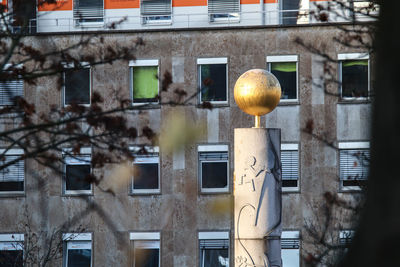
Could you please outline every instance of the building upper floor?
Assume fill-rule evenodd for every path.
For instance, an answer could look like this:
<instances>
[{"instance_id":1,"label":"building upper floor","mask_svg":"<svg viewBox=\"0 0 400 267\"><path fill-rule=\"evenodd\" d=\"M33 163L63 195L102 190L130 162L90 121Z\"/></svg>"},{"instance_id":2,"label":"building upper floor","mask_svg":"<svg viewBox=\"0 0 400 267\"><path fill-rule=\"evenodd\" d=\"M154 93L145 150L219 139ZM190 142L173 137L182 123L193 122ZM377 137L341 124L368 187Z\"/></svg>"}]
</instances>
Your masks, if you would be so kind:
<instances>
[{"instance_id":1,"label":"building upper floor","mask_svg":"<svg viewBox=\"0 0 400 267\"><path fill-rule=\"evenodd\" d=\"M117 30L140 30L165 29L255 26L272 25L291 25L330 22L336 22L363 21L373 19L377 14L377 8L370 1L350 0L335 1L331 0L56 0L55 4L42 3L29 7L29 12L24 6L24 10L29 18L23 26L13 24L14 31L21 31L21 27L28 33L63 32ZM11 0L0 0L0 3L7 6L6 12L11 12L16 9Z\"/></svg>"}]
</instances>

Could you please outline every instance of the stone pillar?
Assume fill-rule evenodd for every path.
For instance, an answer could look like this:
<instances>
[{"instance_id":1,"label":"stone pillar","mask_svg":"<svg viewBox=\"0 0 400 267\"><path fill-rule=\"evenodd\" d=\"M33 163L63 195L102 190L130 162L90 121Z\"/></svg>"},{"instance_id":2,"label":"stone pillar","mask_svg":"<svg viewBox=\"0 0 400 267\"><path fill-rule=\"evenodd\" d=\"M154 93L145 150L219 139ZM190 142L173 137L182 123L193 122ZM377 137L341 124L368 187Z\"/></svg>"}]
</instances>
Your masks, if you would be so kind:
<instances>
[{"instance_id":1,"label":"stone pillar","mask_svg":"<svg viewBox=\"0 0 400 267\"><path fill-rule=\"evenodd\" d=\"M234 192L235 246L235 267L247 267L252 266L263 267L281 267L281 250L280 246L281 226L281 211L282 207L281 190L280 145L280 129L252 128L234 129L234 167L235 171Z\"/></svg>"}]
</instances>

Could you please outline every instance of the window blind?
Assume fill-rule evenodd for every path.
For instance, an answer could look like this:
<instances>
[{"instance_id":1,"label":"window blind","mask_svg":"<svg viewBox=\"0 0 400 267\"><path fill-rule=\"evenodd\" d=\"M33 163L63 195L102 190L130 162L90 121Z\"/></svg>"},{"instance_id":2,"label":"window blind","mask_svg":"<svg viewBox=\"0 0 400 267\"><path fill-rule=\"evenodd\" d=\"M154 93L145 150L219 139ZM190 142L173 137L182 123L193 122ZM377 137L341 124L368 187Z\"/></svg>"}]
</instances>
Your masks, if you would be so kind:
<instances>
[{"instance_id":1,"label":"window blind","mask_svg":"<svg viewBox=\"0 0 400 267\"><path fill-rule=\"evenodd\" d=\"M229 248L229 240L227 239L223 239L219 240L215 239L211 239L207 240L199 240L200 249L218 249Z\"/></svg>"},{"instance_id":2,"label":"window blind","mask_svg":"<svg viewBox=\"0 0 400 267\"><path fill-rule=\"evenodd\" d=\"M0 81L0 105L13 105L14 103L13 98L17 96L23 96L23 80L12 80L10 81Z\"/></svg>"},{"instance_id":3,"label":"window blind","mask_svg":"<svg viewBox=\"0 0 400 267\"><path fill-rule=\"evenodd\" d=\"M346 238L340 238L339 240L339 244L342 246L346 247L350 245L352 241L352 238L350 237Z\"/></svg>"},{"instance_id":4,"label":"window blind","mask_svg":"<svg viewBox=\"0 0 400 267\"><path fill-rule=\"evenodd\" d=\"M299 249L300 245L300 243L299 239L288 239L284 238L286 239L281 239L281 248L284 249Z\"/></svg>"},{"instance_id":5,"label":"window blind","mask_svg":"<svg viewBox=\"0 0 400 267\"><path fill-rule=\"evenodd\" d=\"M228 153L226 152L201 152L200 151L199 156L200 161L204 161L223 160L228 160Z\"/></svg>"},{"instance_id":6,"label":"window blind","mask_svg":"<svg viewBox=\"0 0 400 267\"><path fill-rule=\"evenodd\" d=\"M15 163L15 164L11 165L6 168L1 170L0 173L0 182L19 182L24 181L24 160L20 160ZM5 159L4 164L19 158L21 156L19 155L5 155Z\"/></svg>"},{"instance_id":7,"label":"window blind","mask_svg":"<svg viewBox=\"0 0 400 267\"><path fill-rule=\"evenodd\" d=\"M74 0L74 7L73 12L74 18L91 19L98 19L103 18L104 11L104 7L103 0Z\"/></svg>"},{"instance_id":8,"label":"window blind","mask_svg":"<svg viewBox=\"0 0 400 267\"><path fill-rule=\"evenodd\" d=\"M282 173L282 179L285 180L296 180L298 179L299 167L299 157L298 150L282 150L281 153Z\"/></svg>"},{"instance_id":9,"label":"window blind","mask_svg":"<svg viewBox=\"0 0 400 267\"><path fill-rule=\"evenodd\" d=\"M171 15L171 0L141 0L141 15L144 16L165 15Z\"/></svg>"},{"instance_id":10,"label":"window blind","mask_svg":"<svg viewBox=\"0 0 400 267\"><path fill-rule=\"evenodd\" d=\"M354 180L367 179L369 168L369 164L370 154L369 150L363 149L351 149L347 150L340 150L340 180Z\"/></svg>"},{"instance_id":11,"label":"window blind","mask_svg":"<svg viewBox=\"0 0 400 267\"><path fill-rule=\"evenodd\" d=\"M240 2L237 0L209 0L208 3L208 13L211 14L222 14L239 13L240 11Z\"/></svg>"}]
</instances>

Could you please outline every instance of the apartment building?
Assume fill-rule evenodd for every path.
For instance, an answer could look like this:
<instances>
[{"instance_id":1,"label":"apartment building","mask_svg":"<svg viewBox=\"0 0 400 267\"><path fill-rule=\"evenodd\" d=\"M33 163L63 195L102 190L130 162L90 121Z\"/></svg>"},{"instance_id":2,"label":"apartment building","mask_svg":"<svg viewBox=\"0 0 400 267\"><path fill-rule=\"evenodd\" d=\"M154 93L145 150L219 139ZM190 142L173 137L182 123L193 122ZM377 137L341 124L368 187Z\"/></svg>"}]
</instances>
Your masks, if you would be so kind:
<instances>
[{"instance_id":1,"label":"apartment building","mask_svg":"<svg viewBox=\"0 0 400 267\"><path fill-rule=\"evenodd\" d=\"M24 210L29 209L31 228L49 233L83 211L91 200L101 206L115 226L111 227L105 217L95 212L81 215L80 222L61 234L62 253L50 261L52 266L203 266L234 266L233 230L233 212L229 209L217 210L218 203L229 203L233 195L233 129L252 127L253 119L238 108L233 99L233 87L238 77L248 69L261 68L271 71L281 83L282 99L277 108L262 119L262 126L281 129L282 192L283 206L282 260L285 267L304 266L302 254L313 249L304 230L306 221L318 221L320 205L326 192L338 193L348 201L359 195L368 173L372 59L367 50L340 45L332 41L342 33L337 27L355 16L348 11L335 12L334 23L319 23L313 15L318 5L329 5L331 1L297 0L225 0L59 0L56 5L41 5L33 12L28 27L13 29L27 32L31 41L37 49L52 45L61 47L82 34L95 34L109 44L129 45L140 36L146 44L138 48L135 60L109 65L88 66L78 71L70 71L66 63L62 86L55 77L48 77L33 85L20 80L1 82L0 87L0 106L12 105L11 96L23 96L45 112L49 106L62 107L75 103L90 106L92 92L98 92L106 100L104 104L111 107L119 104L114 92L131 99L132 106L147 108L126 113L130 125L140 128L147 126L159 133L172 112L178 112L202 126L204 133L196 142L168 154L158 146L147 147L147 153L141 153L141 139L129 145L135 158L132 164L141 171L129 178L128 186L115 186L115 196L109 194L98 187L81 179L90 172L101 172L112 181L118 180L111 167L91 169L92 147L82 148L79 155L71 157L67 147L63 153L65 179L53 179L54 173L32 160L19 161L0 172L0 266L19 266L27 246L27 235L19 225L25 222ZM167 71L171 72L174 87L183 89L190 95L198 93L186 106L174 107L160 104L161 84L158 78ZM326 66L322 56L314 54L298 43L298 38L322 51L338 62L330 62L336 82L331 82L325 75ZM341 217L335 235L342 244L350 238L351 219ZM24 153L21 148L1 151L6 163ZM211 102L212 110L202 108L202 102ZM2 0L12 10L11 1ZM354 5L363 6L364 2L354 1ZM108 28L115 21L122 21L112 28Z\"/></svg>"}]
</instances>

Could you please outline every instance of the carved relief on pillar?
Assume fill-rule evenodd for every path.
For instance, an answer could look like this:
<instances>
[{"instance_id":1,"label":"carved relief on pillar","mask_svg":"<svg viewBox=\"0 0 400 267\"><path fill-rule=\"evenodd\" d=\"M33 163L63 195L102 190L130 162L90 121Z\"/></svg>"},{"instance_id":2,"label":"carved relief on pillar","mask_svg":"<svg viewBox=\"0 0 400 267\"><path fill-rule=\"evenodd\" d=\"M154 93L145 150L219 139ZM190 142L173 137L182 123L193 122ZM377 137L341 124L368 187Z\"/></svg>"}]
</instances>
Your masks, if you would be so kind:
<instances>
[{"instance_id":1,"label":"carved relief on pillar","mask_svg":"<svg viewBox=\"0 0 400 267\"><path fill-rule=\"evenodd\" d=\"M270 242L270 239L279 240L281 231L281 193L280 144L280 129L271 129L254 128L250 129L235 129L235 178L234 187L235 209L235 267L256 266L281 266L280 261L280 254L269 255L271 251L276 251L276 248L272 248L271 243L276 247L276 242Z\"/></svg>"}]
</instances>

